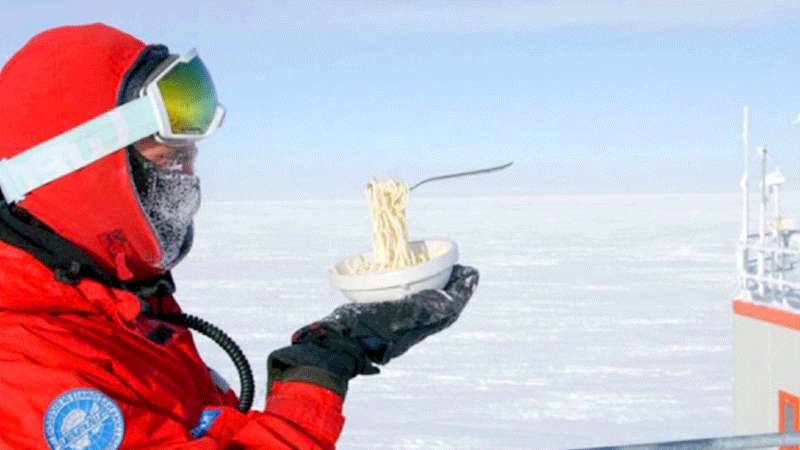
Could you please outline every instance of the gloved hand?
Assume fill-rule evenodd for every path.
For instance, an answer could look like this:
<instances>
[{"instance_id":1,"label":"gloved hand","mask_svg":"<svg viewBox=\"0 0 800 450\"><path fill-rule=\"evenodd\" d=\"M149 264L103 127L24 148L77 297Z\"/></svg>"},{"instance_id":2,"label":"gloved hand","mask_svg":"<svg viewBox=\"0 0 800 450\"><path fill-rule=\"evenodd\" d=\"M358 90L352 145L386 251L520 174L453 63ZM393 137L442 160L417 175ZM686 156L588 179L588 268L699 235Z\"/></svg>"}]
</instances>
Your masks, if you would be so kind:
<instances>
[{"instance_id":1,"label":"gloved hand","mask_svg":"<svg viewBox=\"0 0 800 450\"><path fill-rule=\"evenodd\" d=\"M328 388L344 397L349 380L359 374L374 374L380 371L374 364L385 364L428 336L442 330L456 321L478 284L479 274L474 268L456 265L446 286L441 290L425 290L396 301L365 303L349 303L335 309L331 314L320 320L304 327L293 334L291 346L276 350L268 358L269 389L275 380L286 381L305 381Z\"/></svg>"}]
</instances>

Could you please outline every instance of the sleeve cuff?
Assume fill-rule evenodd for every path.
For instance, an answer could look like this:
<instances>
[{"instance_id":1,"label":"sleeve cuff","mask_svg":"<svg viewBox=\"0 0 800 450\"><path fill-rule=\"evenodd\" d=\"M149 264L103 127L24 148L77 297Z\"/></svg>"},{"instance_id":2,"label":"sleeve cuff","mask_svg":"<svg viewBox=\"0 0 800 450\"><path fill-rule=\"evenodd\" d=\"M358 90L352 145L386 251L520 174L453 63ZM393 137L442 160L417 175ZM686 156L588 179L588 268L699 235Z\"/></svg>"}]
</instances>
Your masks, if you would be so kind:
<instances>
[{"instance_id":1,"label":"sleeve cuff","mask_svg":"<svg viewBox=\"0 0 800 450\"><path fill-rule=\"evenodd\" d=\"M311 366L300 366L285 369L275 377L275 380L285 382L304 382L313 384L324 388L334 392L344 400L348 387L348 381L339 378L333 374L320 368Z\"/></svg>"}]
</instances>

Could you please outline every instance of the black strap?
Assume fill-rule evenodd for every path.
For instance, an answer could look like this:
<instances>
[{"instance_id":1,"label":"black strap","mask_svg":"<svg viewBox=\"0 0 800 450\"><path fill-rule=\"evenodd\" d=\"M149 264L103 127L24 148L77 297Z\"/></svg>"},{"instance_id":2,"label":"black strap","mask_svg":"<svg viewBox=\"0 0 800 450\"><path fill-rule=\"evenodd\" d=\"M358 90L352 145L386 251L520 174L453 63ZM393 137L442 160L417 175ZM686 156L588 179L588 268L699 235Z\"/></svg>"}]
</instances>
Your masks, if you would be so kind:
<instances>
[{"instance_id":1,"label":"black strap","mask_svg":"<svg viewBox=\"0 0 800 450\"><path fill-rule=\"evenodd\" d=\"M135 282L124 282L100 268L87 254L21 208L8 204L0 191L0 240L25 251L53 271L55 279L66 284L76 284L83 278L93 279L109 287L123 289L134 293L143 298L173 294L175 290L174 282L169 272L146 280Z\"/></svg>"}]
</instances>

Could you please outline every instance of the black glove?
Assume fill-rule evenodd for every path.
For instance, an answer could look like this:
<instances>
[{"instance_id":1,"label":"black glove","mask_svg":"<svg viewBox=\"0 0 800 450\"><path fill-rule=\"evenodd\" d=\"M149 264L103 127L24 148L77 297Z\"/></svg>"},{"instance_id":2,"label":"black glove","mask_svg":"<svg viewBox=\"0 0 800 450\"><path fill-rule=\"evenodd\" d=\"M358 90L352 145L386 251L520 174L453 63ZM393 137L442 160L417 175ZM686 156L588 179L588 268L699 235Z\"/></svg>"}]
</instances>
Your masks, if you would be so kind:
<instances>
[{"instance_id":1,"label":"black glove","mask_svg":"<svg viewBox=\"0 0 800 450\"><path fill-rule=\"evenodd\" d=\"M330 389L344 397L349 380L359 374L375 374L380 370L372 364L384 364L407 351L410 347L455 322L476 288L479 280L478 272L474 268L456 265L446 286L441 290L425 290L396 301L365 303L349 303L335 309L332 313L321 320L299 329L292 337L292 345L272 352L268 360L269 389L274 381L301 381L310 382Z\"/></svg>"}]
</instances>

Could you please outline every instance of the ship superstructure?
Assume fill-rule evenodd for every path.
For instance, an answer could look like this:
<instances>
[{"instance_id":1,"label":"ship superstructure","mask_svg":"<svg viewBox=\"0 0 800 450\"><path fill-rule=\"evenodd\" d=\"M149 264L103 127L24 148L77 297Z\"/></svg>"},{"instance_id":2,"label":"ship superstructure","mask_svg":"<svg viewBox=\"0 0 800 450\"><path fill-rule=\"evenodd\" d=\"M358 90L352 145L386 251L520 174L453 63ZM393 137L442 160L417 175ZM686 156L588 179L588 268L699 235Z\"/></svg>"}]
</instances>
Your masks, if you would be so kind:
<instances>
[{"instance_id":1,"label":"ship superstructure","mask_svg":"<svg viewBox=\"0 0 800 450\"><path fill-rule=\"evenodd\" d=\"M748 434L800 430L800 230L795 228L793 220L785 215L781 203L781 190L786 180L779 169L770 170L769 152L765 146L758 146L755 153L759 161L760 180L756 194L758 209L755 229L751 229L751 197L749 176L751 150L748 137L748 111L745 107L742 138L745 169L740 183L742 196L742 222L737 254L739 292L733 302L734 320L734 360L735 430L737 434Z\"/></svg>"}]
</instances>

